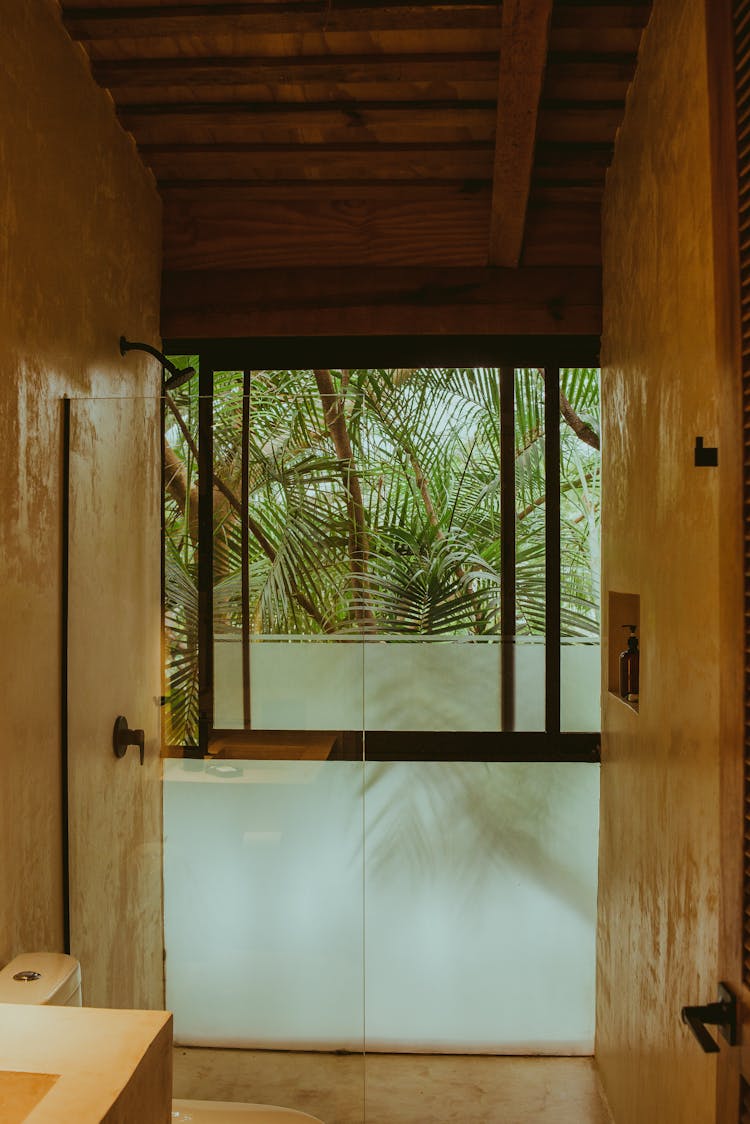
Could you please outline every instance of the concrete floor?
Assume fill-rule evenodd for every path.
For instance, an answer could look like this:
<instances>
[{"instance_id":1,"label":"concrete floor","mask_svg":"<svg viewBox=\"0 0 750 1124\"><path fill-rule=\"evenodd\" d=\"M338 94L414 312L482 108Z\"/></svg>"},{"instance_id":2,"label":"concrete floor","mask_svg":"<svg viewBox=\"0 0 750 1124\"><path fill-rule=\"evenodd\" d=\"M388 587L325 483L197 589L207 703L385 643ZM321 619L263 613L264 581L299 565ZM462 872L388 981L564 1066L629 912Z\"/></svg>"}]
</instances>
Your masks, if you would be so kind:
<instances>
[{"instance_id":1,"label":"concrete floor","mask_svg":"<svg viewBox=\"0 0 750 1124\"><path fill-rule=\"evenodd\" d=\"M327 1124L611 1124L611 1117L603 1099L592 1058L496 1057L370 1054L366 1056L174 1047L174 1096L189 1098L261 1102L299 1109L319 1117Z\"/></svg>"}]
</instances>

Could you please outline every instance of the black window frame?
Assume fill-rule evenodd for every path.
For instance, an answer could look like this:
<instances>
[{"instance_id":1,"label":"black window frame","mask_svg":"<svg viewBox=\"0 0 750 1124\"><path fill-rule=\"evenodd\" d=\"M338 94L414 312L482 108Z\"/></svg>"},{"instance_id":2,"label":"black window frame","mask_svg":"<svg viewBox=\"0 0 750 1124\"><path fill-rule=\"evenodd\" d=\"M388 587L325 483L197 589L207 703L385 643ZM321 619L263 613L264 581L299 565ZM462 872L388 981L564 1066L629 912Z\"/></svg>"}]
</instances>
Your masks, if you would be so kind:
<instances>
[{"instance_id":1,"label":"black window frame","mask_svg":"<svg viewBox=\"0 0 750 1124\"><path fill-rule=\"evenodd\" d=\"M503 730L494 732L345 731L337 758L380 761L600 761L600 733L560 731L561 562L560 557L560 367L567 366L599 367L599 338L591 336L530 337L522 336L368 337L354 336L164 340L165 354L199 356L198 464L199 746L182 748L184 757L208 757L212 737L222 732L214 729L213 604L213 410L214 372L244 371L243 415L247 406L249 375L255 369L306 369L319 366L341 368L427 366L493 366L501 372L501 709ZM545 522L545 731L514 731L515 562L514 369L531 366L545 371L545 472L547 515ZM246 712L249 708L249 663L243 652L243 690ZM243 549L247 550L248 528L243 519Z\"/></svg>"}]
</instances>

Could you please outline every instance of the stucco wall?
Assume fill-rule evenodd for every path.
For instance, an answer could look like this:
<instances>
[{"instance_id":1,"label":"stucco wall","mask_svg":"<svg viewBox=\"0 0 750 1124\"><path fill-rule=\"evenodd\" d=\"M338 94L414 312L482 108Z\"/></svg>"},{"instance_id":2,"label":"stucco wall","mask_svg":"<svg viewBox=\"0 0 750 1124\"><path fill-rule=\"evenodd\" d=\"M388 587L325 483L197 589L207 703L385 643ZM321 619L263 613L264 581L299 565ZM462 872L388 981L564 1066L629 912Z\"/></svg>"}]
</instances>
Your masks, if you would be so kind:
<instances>
[{"instance_id":1,"label":"stucco wall","mask_svg":"<svg viewBox=\"0 0 750 1124\"><path fill-rule=\"evenodd\" d=\"M54 0L3 4L0 44L0 587L2 718L0 745L0 964L23 949L61 949L63 940L60 738L61 396L158 394L159 368L151 361L118 355L119 334L158 342L160 207L154 187L138 161L132 142L117 125L109 98L92 81L82 52L67 38ZM83 589L80 565L74 578L71 623L74 637L87 636L91 655L71 668L73 952L82 957L88 1002L129 1004L161 1002L160 884L158 870L160 807L155 696L158 691L158 505L152 503L158 464L136 477L129 469L144 450L143 439L126 454L113 442L108 469L99 480L79 462L75 486L78 544L87 542L90 557L102 553L102 511L120 511L122 531L141 543L130 549L132 580L124 591L102 577ZM128 643L134 614L139 628L156 637L156 663L150 653L136 686L150 688L154 714L128 714L135 725L148 725L150 761L142 777L131 768L104 777L88 763L110 761L112 724L123 702L107 654L119 642ZM149 919L147 946L135 941L142 963L127 953L145 912ZM145 447L156 451L157 414L152 414L145 427ZM107 849L110 882L89 861ZM114 941L120 953L114 980L110 969ZM94 437L101 427L95 414L90 418ZM118 825L114 835L104 835L107 822ZM139 878L128 875L135 854Z\"/></svg>"},{"instance_id":2,"label":"stucco wall","mask_svg":"<svg viewBox=\"0 0 750 1124\"><path fill-rule=\"evenodd\" d=\"M705 1124L715 1118L715 1060L705 1055L679 1019L682 1004L711 1002L716 990L719 892L719 503L719 470L693 467L695 436L717 445L719 417L714 304L708 100L703 0L656 0L607 183L604 212L603 461L603 591L640 595L641 669L640 714L635 714L612 695L605 695L600 850L597 1055L605 1089L618 1124Z\"/></svg>"}]
</instances>

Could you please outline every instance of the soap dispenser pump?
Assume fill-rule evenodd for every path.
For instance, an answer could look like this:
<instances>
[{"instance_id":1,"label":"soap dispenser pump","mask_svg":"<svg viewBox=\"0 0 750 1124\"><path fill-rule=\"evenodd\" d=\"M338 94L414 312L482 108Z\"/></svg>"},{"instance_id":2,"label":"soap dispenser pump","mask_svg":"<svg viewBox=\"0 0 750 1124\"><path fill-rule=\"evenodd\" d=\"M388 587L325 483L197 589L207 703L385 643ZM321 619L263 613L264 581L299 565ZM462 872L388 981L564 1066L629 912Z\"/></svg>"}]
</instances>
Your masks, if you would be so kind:
<instances>
[{"instance_id":1,"label":"soap dispenser pump","mask_svg":"<svg viewBox=\"0 0 750 1124\"><path fill-rule=\"evenodd\" d=\"M619 681L621 697L630 702L637 702L639 698L639 647L637 634L637 625L622 625L622 627L630 630L626 649L621 652L619 658Z\"/></svg>"}]
</instances>

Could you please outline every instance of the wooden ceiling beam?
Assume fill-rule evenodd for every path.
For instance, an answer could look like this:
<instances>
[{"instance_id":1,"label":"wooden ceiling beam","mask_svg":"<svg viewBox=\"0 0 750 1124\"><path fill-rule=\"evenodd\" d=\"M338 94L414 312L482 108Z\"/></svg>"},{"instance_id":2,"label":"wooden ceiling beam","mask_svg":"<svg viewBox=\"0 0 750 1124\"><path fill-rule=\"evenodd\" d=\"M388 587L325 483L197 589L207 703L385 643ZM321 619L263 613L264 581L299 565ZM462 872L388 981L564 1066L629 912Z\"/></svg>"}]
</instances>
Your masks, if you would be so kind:
<instances>
[{"instance_id":1,"label":"wooden ceiling beam","mask_svg":"<svg viewBox=\"0 0 750 1124\"><path fill-rule=\"evenodd\" d=\"M380 335L552 335L557 337L597 335L601 332L601 274L598 268L535 269L375 268L365 270L356 268L291 270L167 271L163 274L161 334L166 338L229 338L263 336Z\"/></svg>"},{"instance_id":2,"label":"wooden ceiling beam","mask_svg":"<svg viewBox=\"0 0 750 1124\"><path fill-rule=\"evenodd\" d=\"M124 127L131 131L141 145L167 143L266 144L415 144L475 142L492 143L495 114L494 103L472 102L446 106L441 103L360 103L353 105L303 103L262 103L195 105L157 105L121 110L119 115Z\"/></svg>"},{"instance_id":3,"label":"wooden ceiling beam","mask_svg":"<svg viewBox=\"0 0 750 1124\"><path fill-rule=\"evenodd\" d=\"M159 180L181 181L242 180L415 180L490 180L492 167L492 143L472 142L453 144L433 142L429 146L404 144L290 145L254 145L164 144L139 146L144 159Z\"/></svg>"},{"instance_id":4,"label":"wooden ceiling beam","mask_svg":"<svg viewBox=\"0 0 750 1124\"><path fill-rule=\"evenodd\" d=\"M195 86L147 87L132 86L120 88L116 93L117 107L122 110L133 109L160 102L178 105L193 102L209 102L218 97L233 98L239 101L270 105L283 104L308 99L312 103L350 106L363 102L373 102L399 104L415 101L433 100L442 107L457 107L466 102L491 102L494 109L497 86L497 74L493 78L479 81L457 81L434 84L430 82L408 83L304 83L293 86L283 85L244 85L240 87L214 87L209 84Z\"/></svg>"},{"instance_id":5,"label":"wooden ceiling beam","mask_svg":"<svg viewBox=\"0 0 750 1124\"><path fill-rule=\"evenodd\" d=\"M65 6L63 10L64 23L71 37L84 42L122 38L133 39L155 39L182 36L204 37L272 35L298 36L306 32L349 33L360 31L441 31L468 28L496 27L497 20L497 0L467 0L463 3L371 3L320 5L319 0L312 6L289 3L278 11L272 6L249 3L230 5L198 4L169 8L98 8Z\"/></svg>"},{"instance_id":6,"label":"wooden ceiling beam","mask_svg":"<svg viewBox=\"0 0 750 1124\"><path fill-rule=\"evenodd\" d=\"M279 182L298 185L328 183L360 184L385 182L412 185L421 182L460 181L471 188L481 188L492 180L493 145L483 143L450 145L348 145L344 146L182 145L178 144L143 146L140 151L160 182L168 181L172 186L189 183L194 187L216 183L238 181L249 184ZM613 152L613 144L560 145L543 143L538 146L534 177L534 187L602 186Z\"/></svg>"},{"instance_id":7,"label":"wooden ceiling beam","mask_svg":"<svg viewBox=\"0 0 750 1124\"><path fill-rule=\"evenodd\" d=\"M471 198L477 196L485 200L488 215L491 192L491 181L456 180L434 180L396 181L295 180L243 181L239 180L211 181L206 196L218 206L231 204L243 208L251 207L260 202L290 200L358 202L362 200L389 203L398 198L430 204L464 197ZM165 181L160 182L160 195L167 206L174 204L191 204L203 197L206 181Z\"/></svg>"},{"instance_id":8,"label":"wooden ceiling beam","mask_svg":"<svg viewBox=\"0 0 750 1124\"><path fill-rule=\"evenodd\" d=\"M491 266L516 267L520 261L531 180L539 109L549 46L550 26L553 0L504 0L502 7L502 22L492 205L488 261Z\"/></svg>"},{"instance_id":9,"label":"wooden ceiling beam","mask_svg":"<svg viewBox=\"0 0 750 1124\"><path fill-rule=\"evenodd\" d=\"M392 204L396 196L404 202L433 204L457 199L478 197L483 200L488 214L491 200L491 181L457 180L438 181L411 180L381 181L308 180L304 181L211 181L209 197L214 204L246 209L270 201L310 202L317 201L350 203L362 201ZM590 184L561 183L553 185L532 183L530 206L536 203L559 205L577 203L601 205L604 187L603 181ZM178 205L190 205L202 197L206 182L162 180L159 185L160 195L166 208Z\"/></svg>"},{"instance_id":10,"label":"wooden ceiling beam","mask_svg":"<svg viewBox=\"0 0 750 1124\"><path fill-rule=\"evenodd\" d=\"M153 88L215 86L272 85L379 83L413 84L423 82L446 83L496 81L498 68L497 53L488 51L479 53L378 55L303 57L261 57L134 59L94 62L92 66L93 75L100 85L115 90L136 86Z\"/></svg>"}]
</instances>

